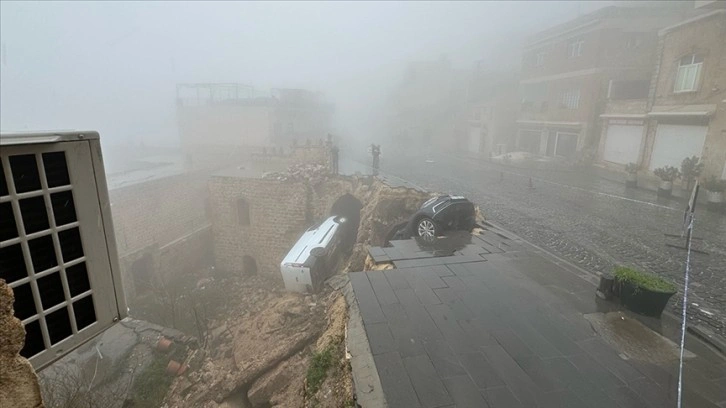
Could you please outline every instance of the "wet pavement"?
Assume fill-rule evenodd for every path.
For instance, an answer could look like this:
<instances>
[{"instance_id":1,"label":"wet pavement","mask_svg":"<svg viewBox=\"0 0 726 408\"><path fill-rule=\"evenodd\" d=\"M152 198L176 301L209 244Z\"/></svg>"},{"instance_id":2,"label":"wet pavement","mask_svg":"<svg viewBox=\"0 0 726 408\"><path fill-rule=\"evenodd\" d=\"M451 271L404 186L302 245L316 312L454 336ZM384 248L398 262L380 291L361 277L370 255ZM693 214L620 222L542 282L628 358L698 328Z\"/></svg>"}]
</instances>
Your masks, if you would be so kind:
<instances>
[{"instance_id":1,"label":"wet pavement","mask_svg":"<svg viewBox=\"0 0 726 408\"><path fill-rule=\"evenodd\" d=\"M370 254L380 262L399 262L399 268L385 271L356 272L349 275L375 365L389 407L675 407L678 368L673 339L677 334L677 322L667 319L642 318L620 310L617 304L597 299L592 276L492 226L485 226L484 232L466 239L459 236L443 241L445 248L440 249L436 243L420 245L415 241L393 241L390 248L370 248ZM726 360L689 334L686 344L688 358L684 367L684 407L726 407ZM400 264L409 261L424 263L406 266ZM659 358L645 358L651 354Z\"/></svg>"},{"instance_id":2,"label":"wet pavement","mask_svg":"<svg viewBox=\"0 0 726 408\"><path fill-rule=\"evenodd\" d=\"M681 234L684 203L679 200L657 199L654 192L637 189L628 189L622 184L605 180L588 171L531 170L507 167L486 162L441 155L428 162L422 157L381 161L381 174L395 176L432 191L465 195L479 205L485 217L533 243L593 273L611 271L614 265L621 264L632 266L670 278L682 286L686 251L666 245L683 245L683 240L664 234ZM693 253L689 317L691 324L697 324L719 333L722 338L726 335L726 215L709 212L699 206L693 234L702 240L694 241L694 248L710 254ZM669 306L671 313L680 314L679 296L674 296Z\"/></svg>"}]
</instances>

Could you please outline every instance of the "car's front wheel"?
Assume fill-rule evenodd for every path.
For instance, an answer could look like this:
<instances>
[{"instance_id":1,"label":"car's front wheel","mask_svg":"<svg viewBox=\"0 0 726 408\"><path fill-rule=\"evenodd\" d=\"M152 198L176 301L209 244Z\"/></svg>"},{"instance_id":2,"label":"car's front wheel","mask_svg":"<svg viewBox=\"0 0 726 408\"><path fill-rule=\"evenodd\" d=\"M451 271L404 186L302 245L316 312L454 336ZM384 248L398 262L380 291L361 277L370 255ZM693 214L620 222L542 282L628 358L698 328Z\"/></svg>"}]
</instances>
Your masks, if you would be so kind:
<instances>
[{"instance_id":1,"label":"car's front wheel","mask_svg":"<svg viewBox=\"0 0 726 408\"><path fill-rule=\"evenodd\" d=\"M425 217L419 220L417 224L417 235L423 239L432 240L438 235L438 228L435 222L431 218Z\"/></svg>"}]
</instances>

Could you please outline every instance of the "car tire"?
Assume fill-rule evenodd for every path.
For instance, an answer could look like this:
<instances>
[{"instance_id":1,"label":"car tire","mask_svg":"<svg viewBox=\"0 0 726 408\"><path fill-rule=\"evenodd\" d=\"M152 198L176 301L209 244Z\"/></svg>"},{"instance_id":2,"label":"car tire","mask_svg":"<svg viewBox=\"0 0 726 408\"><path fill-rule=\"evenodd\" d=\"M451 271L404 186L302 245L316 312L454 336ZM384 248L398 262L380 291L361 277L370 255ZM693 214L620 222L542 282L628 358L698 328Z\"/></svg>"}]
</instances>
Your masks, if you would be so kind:
<instances>
[{"instance_id":1,"label":"car tire","mask_svg":"<svg viewBox=\"0 0 726 408\"><path fill-rule=\"evenodd\" d=\"M470 232L477 226L476 221L474 217L471 217L464 221L462 230L464 230L468 232Z\"/></svg>"},{"instance_id":2,"label":"car tire","mask_svg":"<svg viewBox=\"0 0 726 408\"><path fill-rule=\"evenodd\" d=\"M415 231L416 235L421 238L427 240L431 240L435 239L438 235L439 229L436 223L431 218L423 217L418 220L416 224Z\"/></svg>"}]
</instances>

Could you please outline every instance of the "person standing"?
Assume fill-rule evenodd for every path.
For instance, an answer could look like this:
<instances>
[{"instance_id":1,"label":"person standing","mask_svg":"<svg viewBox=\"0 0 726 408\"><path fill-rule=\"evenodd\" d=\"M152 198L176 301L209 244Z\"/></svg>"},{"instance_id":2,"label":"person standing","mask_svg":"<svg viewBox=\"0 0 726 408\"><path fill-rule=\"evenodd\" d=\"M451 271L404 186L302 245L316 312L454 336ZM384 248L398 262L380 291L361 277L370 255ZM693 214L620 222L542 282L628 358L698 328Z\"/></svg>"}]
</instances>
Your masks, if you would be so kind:
<instances>
[{"instance_id":1,"label":"person standing","mask_svg":"<svg viewBox=\"0 0 726 408\"><path fill-rule=\"evenodd\" d=\"M372 166L374 175L378 174L379 167L380 145L371 144L371 148L373 159Z\"/></svg>"}]
</instances>

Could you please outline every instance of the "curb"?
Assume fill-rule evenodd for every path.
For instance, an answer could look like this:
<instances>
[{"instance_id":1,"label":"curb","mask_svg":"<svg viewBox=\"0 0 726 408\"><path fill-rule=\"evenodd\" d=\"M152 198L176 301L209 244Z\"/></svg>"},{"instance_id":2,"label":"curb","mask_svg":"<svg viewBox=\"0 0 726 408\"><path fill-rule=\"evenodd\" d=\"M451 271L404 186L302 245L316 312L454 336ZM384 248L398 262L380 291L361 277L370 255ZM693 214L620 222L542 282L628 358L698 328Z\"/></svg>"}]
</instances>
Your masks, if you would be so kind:
<instances>
[{"instance_id":1,"label":"curb","mask_svg":"<svg viewBox=\"0 0 726 408\"><path fill-rule=\"evenodd\" d=\"M367 337L357 301L350 282L348 280L343 289L343 293L348 304L348 320L346 336L346 344L347 352L351 355L350 359L355 400L358 407L367 408L384 408L388 407Z\"/></svg>"}]
</instances>

